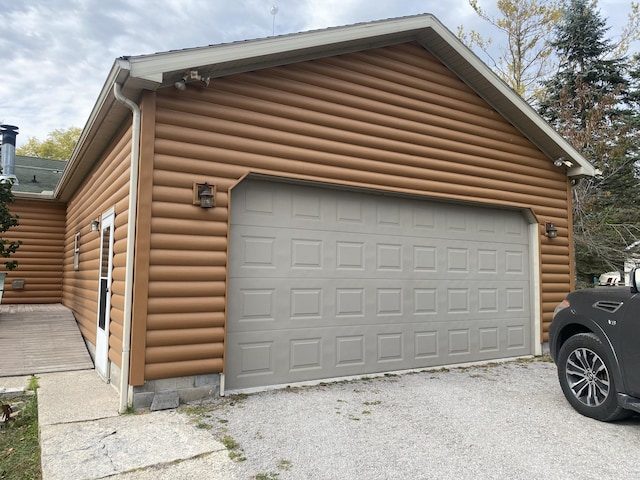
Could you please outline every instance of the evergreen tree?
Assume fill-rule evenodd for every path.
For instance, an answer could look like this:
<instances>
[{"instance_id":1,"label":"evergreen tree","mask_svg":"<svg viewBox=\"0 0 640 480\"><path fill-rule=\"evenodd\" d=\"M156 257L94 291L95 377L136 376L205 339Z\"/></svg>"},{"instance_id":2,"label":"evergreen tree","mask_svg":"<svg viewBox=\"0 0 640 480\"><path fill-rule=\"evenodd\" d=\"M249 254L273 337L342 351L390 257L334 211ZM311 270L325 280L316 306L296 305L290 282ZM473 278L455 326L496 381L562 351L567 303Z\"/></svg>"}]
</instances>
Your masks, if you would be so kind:
<instances>
[{"instance_id":1,"label":"evergreen tree","mask_svg":"<svg viewBox=\"0 0 640 480\"><path fill-rule=\"evenodd\" d=\"M599 177L581 180L574 188L574 232L578 280L590 283L593 276L608 271L620 271L629 253L627 247L640 237L640 223L638 213L640 202L640 188L636 173L638 131L634 123L632 103L634 92L628 75L629 65L627 58L615 58L616 47L606 36L608 29L598 10L596 1L570 0L566 4L561 21L555 29L552 44L560 61L559 71L545 83L545 92L539 108L541 114L602 173Z\"/></svg>"}]
</instances>

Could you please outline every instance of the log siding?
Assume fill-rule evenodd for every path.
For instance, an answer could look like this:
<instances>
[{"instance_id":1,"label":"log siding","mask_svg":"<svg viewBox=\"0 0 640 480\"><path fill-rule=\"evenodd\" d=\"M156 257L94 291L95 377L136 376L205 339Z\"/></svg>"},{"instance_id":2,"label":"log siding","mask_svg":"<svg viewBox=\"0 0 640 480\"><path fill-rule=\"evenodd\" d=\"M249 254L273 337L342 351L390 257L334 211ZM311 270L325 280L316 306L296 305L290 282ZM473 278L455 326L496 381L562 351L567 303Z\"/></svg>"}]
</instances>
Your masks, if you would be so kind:
<instances>
[{"instance_id":1,"label":"log siding","mask_svg":"<svg viewBox=\"0 0 640 480\"><path fill-rule=\"evenodd\" d=\"M214 79L208 88L189 88L182 93L174 88L159 89L155 101L154 144L146 332L144 351L144 380L223 371L230 190L248 174L256 173L451 200L531 210L539 223L540 276L543 341L555 306L571 288L570 186L566 175L496 111L421 46L411 43ZM217 185L216 208L206 211L191 204L193 183L206 181ZM552 242L544 234L544 222L553 221L560 232Z\"/></svg>"},{"instance_id":2,"label":"log siding","mask_svg":"<svg viewBox=\"0 0 640 480\"><path fill-rule=\"evenodd\" d=\"M114 207L114 252L112 278L109 341L109 359L117 365L121 365L123 315L124 307L125 267L128 209L131 132L128 128L117 136L106 154L97 164L67 205L67 220L65 236L65 249L63 263L64 276L62 294L62 303L73 311L83 336L94 345L96 340L96 327L98 307L100 232L90 232L91 220L99 220L104 212ZM76 232L80 232L80 261L78 270L74 270L74 239Z\"/></svg>"},{"instance_id":3,"label":"log siding","mask_svg":"<svg viewBox=\"0 0 640 480\"><path fill-rule=\"evenodd\" d=\"M39 304L60 303L62 296L62 263L65 241L65 205L61 203L35 201L17 198L10 206L11 213L19 215L19 225L4 233L2 238L8 241L22 241L22 245L11 258L18 261L18 269L8 272L2 302L8 304ZM12 284L13 280L24 280L24 288L14 290Z\"/></svg>"}]
</instances>

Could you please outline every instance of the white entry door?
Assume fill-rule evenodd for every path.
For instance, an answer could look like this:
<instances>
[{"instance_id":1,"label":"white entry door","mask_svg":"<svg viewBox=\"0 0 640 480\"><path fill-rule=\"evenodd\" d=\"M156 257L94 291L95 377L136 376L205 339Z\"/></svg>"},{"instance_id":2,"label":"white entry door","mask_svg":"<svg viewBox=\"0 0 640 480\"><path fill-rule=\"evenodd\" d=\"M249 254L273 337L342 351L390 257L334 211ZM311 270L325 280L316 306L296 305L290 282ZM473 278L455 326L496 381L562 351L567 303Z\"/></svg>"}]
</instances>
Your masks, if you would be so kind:
<instances>
[{"instance_id":1,"label":"white entry door","mask_svg":"<svg viewBox=\"0 0 640 480\"><path fill-rule=\"evenodd\" d=\"M101 376L107 381L109 377L108 364L109 338L110 306L110 293L112 278L112 273L114 214L113 209L102 215L101 228L100 259L100 272L99 283L97 327L96 340L95 363L96 369Z\"/></svg>"}]
</instances>

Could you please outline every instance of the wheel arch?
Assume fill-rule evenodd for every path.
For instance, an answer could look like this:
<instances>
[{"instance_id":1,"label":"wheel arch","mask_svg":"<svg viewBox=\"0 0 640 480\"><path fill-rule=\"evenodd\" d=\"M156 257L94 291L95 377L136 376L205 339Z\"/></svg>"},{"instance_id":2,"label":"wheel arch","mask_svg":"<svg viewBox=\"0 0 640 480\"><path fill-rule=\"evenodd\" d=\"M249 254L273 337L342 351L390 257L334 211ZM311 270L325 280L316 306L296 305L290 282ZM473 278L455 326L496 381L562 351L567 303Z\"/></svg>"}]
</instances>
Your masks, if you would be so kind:
<instances>
[{"instance_id":1,"label":"wheel arch","mask_svg":"<svg viewBox=\"0 0 640 480\"><path fill-rule=\"evenodd\" d=\"M624 393L625 385L620 363L618 356L609 337L603 329L597 323L590 321L582 323L578 322L568 323L561 328L557 334L557 339L554 346L553 358L557 359L562 345L570 338L578 334L585 333L591 333L598 337L604 346L612 367L612 373L614 377L615 384L623 391L619 393Z\"/></svg>"}]
</instances>

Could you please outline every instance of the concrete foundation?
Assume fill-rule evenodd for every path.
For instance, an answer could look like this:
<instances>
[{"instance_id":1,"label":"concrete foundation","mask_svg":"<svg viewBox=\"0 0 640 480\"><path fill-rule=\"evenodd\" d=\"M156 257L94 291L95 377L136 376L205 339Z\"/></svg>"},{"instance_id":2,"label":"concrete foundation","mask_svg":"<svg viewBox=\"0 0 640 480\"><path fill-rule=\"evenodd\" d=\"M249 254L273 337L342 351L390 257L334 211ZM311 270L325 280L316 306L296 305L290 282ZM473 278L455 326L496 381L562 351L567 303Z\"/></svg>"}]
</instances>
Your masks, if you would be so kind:
<instances>
[{"instance_id":1,"label":"concrete foundation","mask_svg":"<svg viewBox=\"0 0 640 480\"><path fill-rule=\"evenodd\" d=\"M177 395L180 404L192 402L220 394L220 374L214 374L190 376L147 381L143 386L133 386L133 410L150 409L162 409L171 408ZM109 361L109 382L114 388L119 389L121 371L119 366ZM89 342L85 340L90 355L95 361L95 346Z\"/></svg>"},{"instance_id":2,"label":"concrete foundation","mask_svg":"<svg viewBox=\"0 0 640 480\"><path fill-rule=\"evenodd\" d=\"M219 374L208 374L206 375L200 375L148 381L142 386L137 386L133 387L133 407L135 410L151 408L157 396L163 398L176 393L180 403L187 403L213 396L219 395L220 389L220 378Z\"/></svg>"}]
</instances>

